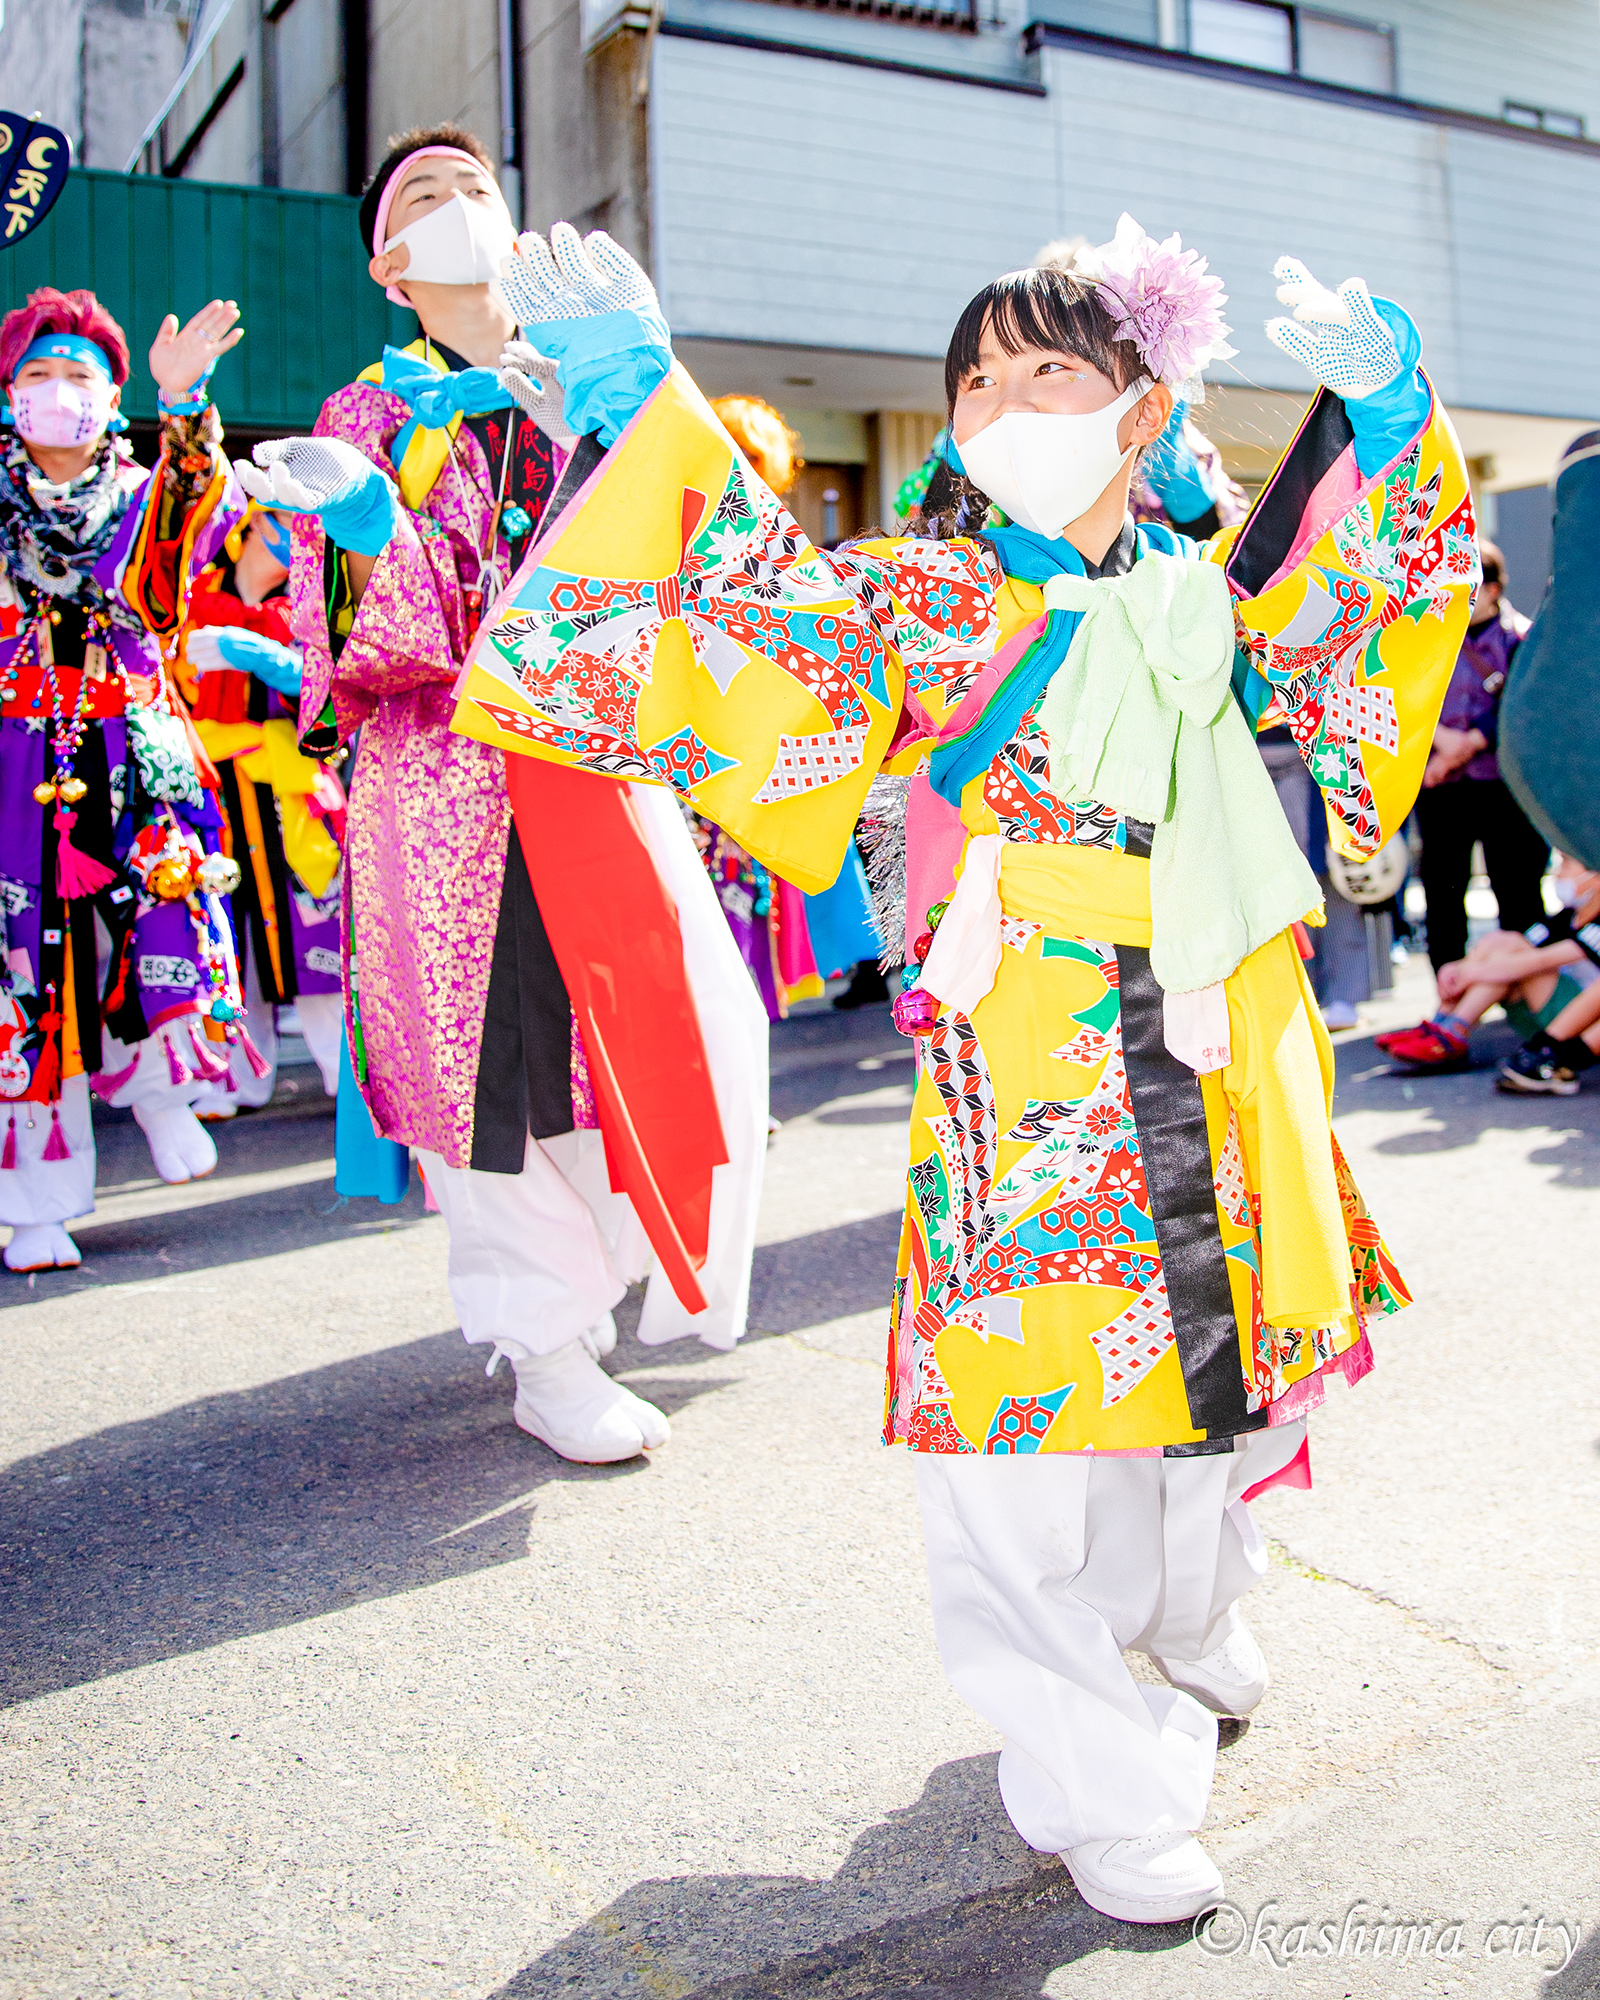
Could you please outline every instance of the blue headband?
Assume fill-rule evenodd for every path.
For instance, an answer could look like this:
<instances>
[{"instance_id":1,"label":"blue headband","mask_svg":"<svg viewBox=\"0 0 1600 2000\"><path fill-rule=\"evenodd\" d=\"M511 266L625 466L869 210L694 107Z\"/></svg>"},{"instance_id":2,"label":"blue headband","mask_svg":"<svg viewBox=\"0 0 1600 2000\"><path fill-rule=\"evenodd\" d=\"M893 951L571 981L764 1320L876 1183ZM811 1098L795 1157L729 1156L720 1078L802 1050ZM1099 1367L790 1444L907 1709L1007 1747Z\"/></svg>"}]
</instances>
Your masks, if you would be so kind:
<instances>
[{"instance_id":1,"label":"blue headband","mask_svg":"<svg viewBox=\"0 0 1600 2000\"><path fill-rule=\"evenodd\" d=\"M965 477L965 468L958 448L954 439L953 426L947 428L941 444L937 448L944 463L951 470Z\"/></svg>"},{"instance_id":2,"label":"blue headband","mask_svg":"<svg viewBox=\"0 0 1600 2000\"><path fill-rule=\"evenodd\" d=\"M28 362L35 359L68 358L82 362L97 369L110 381L114 379L111 363L104 349L88 338L68 333L52 332L37 337L19 358L14 372L18 372Z\"/></svg>"}]
</instances>

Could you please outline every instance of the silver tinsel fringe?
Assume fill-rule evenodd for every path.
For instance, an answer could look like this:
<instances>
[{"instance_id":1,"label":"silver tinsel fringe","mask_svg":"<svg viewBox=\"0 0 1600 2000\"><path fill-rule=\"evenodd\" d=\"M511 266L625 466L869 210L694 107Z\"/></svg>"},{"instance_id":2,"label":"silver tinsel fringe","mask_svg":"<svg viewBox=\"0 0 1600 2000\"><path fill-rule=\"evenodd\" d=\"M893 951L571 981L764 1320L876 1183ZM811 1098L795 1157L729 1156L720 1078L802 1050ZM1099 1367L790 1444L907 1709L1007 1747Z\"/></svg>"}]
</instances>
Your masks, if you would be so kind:
<instances>
[{"instance_id":1,"label":"silver tinsel fringe","mask_svg":"<svg viewBox=\"0 0 1600 2000\"><path fill-rule=\"evenodd\" d=\"M884 974L903 964L906 915L906 815L911 777L880 773L872 782L864 800L856 831L871 895L874 916L883 944L879 965Z\"/></svg>"}]
</instances>

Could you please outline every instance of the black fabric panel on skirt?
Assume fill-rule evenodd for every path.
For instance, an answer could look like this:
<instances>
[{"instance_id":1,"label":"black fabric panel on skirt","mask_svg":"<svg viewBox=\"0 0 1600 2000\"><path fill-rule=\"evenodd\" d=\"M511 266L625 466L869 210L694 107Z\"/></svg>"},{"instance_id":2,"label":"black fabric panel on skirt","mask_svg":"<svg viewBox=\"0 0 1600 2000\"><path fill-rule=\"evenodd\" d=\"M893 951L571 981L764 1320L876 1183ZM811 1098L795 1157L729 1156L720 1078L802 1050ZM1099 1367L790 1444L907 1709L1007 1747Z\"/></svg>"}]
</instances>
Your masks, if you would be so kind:
<instances>
[{"instance_id":1,"label":"black fabric panel on skirt","mask_svg":"<svg viewBox=\"0 0 1600 2000\"><path fill-rule=\"evenodd\" d=\"M258 973L264 997L284 1002L294 1001L298 993L294 956L289 877L276 798L270 785L257 783L255 793L275 906L274 913L281 971L277 995L267 992L271 981L271 962L268 958L258 962Z\"/></svg>"},{"instance_id":2,"label":"black fabric panel on skirt","mask_svg":"<svg viewBox=\"0 0 1600 2000\"><path fill-rule=\"evenodd\" d=\"M475 1091L471 1167L482 1172L521 1173L529 1134L543 1140L572 1130L570 1004L513 828L509 840L484 1019L484 1030Z\"/></svg>"},{"instance_id":3,"label":"black fabric panel on skirt","mask_svg":"<svg viewBox=\"0 0 1600 2000\"><path fill-rule=\"evenodd\" d=\"M1231 1287L1219 1226L1204 1106L1198 1076L1169 1052L1164 1040L1163 991L1154 977L1146 949L1117 945L1122 1027L1127 1076L1193 1427L1207 1434L1201 1443L1170 1448L1175 1455L1229 1450L1234 1434L1265 1426L1266 1412L1248 1412Z\"/></svg>"},{"instance_id":4,"label":"black fabric panel on skirt","mask_svg":"<svg viewBox=\"0 0 1600 2000\"><path fill-rule=\"evenodd\" d=\"M285 966L290 992L276 991L271 956L267 942L266 920L247 837L241 794L249 780L240 779L234 759L226 759L216 765L222 782L223 800L233 839L233 857L241 869L241 883L230 899L236 925L242 911L247 931L250 956L263 997L270 1003L294 998L292 971ZM272 868L277 828L275 808L270 786L252 785L253 800L259 814L270 880L276 891L278 873ZM281 900L274 896L278 906L275 913L280 940L287 940L288 927ZM287 954L286 941L279 947Z\"/></svg>"},{"instance_id":5,"label":"black fabric panel on skirt","mask_svg":"<svg viewBox=\"0 0 1600 2000\"><path fill-rule=\"evenodd\" d=\"M1229 579L1248 597L1258 596L1286 559L1294 543L1308 503L1318 484L1353 440L1354 434L1342 400L1325 388L1320 388L1305 422L1289 452L1249 514L1225 568Z\"/></svg>"}]
</instances>

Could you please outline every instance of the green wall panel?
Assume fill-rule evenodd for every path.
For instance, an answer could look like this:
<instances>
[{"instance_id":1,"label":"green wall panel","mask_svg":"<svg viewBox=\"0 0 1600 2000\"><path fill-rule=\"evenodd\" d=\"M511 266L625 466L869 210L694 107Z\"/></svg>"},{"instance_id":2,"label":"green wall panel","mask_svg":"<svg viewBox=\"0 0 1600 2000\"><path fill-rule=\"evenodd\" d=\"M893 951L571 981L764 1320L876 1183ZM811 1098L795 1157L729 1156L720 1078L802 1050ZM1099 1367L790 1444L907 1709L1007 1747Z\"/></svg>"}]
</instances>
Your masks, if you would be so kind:
<instances>
[{"instance_id":1,"label":"green wall panel","mask_svg":"<svg viewBox=\"0 0 1600 2000\"><path fill-rule=\"evenodd\" d=\"M150 342L168 309L185 319L214 296L238 301L246 337L217 367L212 390L227 424L252 432L308 430L324 399L380 355L385 341L400 346L417 336L414 316L391 305L368 276L352 198L74 169L54 209L41 227L14 248L0 249L0 310L10 310L41 284L92 289L125 328L134 367L122 407L137 422L156 419L155 390L145 362Z\"/></svg>"}]
</instances>

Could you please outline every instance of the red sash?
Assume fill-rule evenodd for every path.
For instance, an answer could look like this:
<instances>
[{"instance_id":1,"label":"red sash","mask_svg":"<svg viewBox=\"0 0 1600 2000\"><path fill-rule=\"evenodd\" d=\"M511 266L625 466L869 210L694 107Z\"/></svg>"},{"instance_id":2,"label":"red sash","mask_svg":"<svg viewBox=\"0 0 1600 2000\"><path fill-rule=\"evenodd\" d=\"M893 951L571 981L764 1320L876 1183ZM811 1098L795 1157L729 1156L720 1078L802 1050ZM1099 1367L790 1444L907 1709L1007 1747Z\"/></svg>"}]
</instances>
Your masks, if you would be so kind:
<instances>
[{"instance_id":1,"label":"red sash","mask_svg":"<svg viewBox=\"0 0 1600 2000\"><path fill-rule=\"evenodd\" d=\"M696 1275L707 1257L713 1167L729 1160L697 1012L688 986L677 911L647 846L632 799L620 782L530 757L506 757L507 785L520 844L538 906L582 1034L603 1134L612 1189L628 1194L675 1293L689 1313L704 1311L708 1305Z\"/></svg>"}]
</instances>

